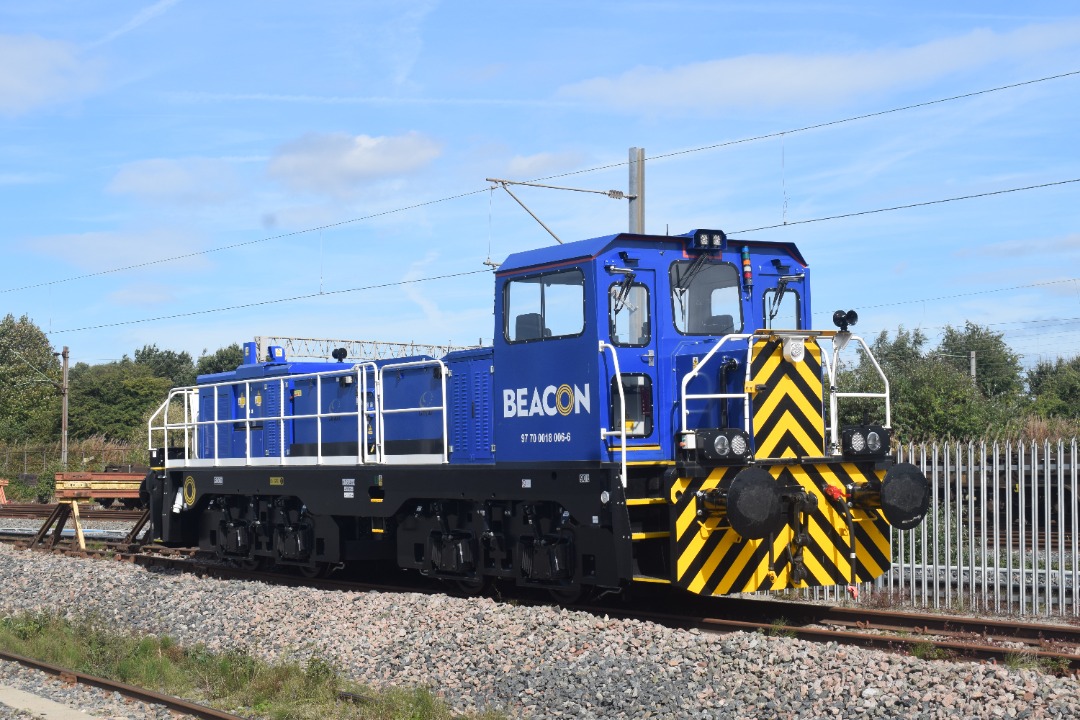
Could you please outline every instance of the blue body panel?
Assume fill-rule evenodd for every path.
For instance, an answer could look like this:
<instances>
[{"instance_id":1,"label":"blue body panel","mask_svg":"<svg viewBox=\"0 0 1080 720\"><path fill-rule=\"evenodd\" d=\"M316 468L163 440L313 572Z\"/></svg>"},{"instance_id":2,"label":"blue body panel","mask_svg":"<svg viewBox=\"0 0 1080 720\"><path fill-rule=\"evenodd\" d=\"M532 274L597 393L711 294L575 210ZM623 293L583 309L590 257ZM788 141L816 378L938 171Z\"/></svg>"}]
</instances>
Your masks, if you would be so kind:
<instances>
[{"instance_id":1,"label":"blue body panel","mask_svg":"<svg viewBox=\"0 0 1080 720\"><path fill-rule=\"evenodd\" d=\"M676 236L618 234L512 254L495 275L494 339L491 347L449 353L436 365L427 356L374 363L377 368L395 367L382 373L383 449L390 455L446 453L450 464L530 463L572 461L619 462L619 428L626 428L627 461L666 462L677 457L681 380L728 333L750 333L769 326L769 301L781 288L788 304L773 323L778 328L805 327L811 314L807 265L793 244L730 240L705 252L692 245L692 234ZM375 370L367 364L364 379L336 374L315 378L298 375L350 370L351 364L287 362L280 348L273 348L272 362L249 362L233 371L200 377L200 421L228 420L234 423L199 427L200 456L244 457L249 441L251 457L313 455L353 456L360 446L375 449ZM729 340L709 371L690 381L689 394L743 393L747 341ZM721 403L688 402L687 428L744 427L745 402L734 399ZM621 415L615 363L623 379L626 413ZM230 385L215 398L209 383ZM403 363L426 362L418 367L397 367Z\"/></svg>"},{"instance_id":2,"label":"blue body panel","mask_svg":"<svg viewBox=\"0 0 1080 720\"><path fill-rule=\"evenodd\" d=\"M493 347L453 352L443 357L449 372L447 391L450 411L448 424L449 444L449 460L451 464L493 463L495 459L494 438L494 409L493 396L494 358Z\"/></svg>"}]
</instances>

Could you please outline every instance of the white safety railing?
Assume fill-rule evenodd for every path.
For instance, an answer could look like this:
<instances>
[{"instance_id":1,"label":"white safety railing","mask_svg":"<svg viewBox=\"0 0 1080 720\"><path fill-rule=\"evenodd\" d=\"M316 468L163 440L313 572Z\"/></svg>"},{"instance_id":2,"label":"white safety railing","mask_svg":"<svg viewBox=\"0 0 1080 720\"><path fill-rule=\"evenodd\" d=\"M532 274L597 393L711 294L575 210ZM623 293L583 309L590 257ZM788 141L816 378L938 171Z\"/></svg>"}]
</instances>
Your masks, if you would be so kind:
<instances>
[{"instance_id":1,"label":"white safety railing","mask_svg":"<svg viewBox=\"0 0 1080 720\"><path fill-rule=\"evenodd\" d=\"M721 337L713 346L682 379L680 390L680 432L688 433L689 401L742 399L744 410L743 428L748 434L752 433L751 422L750 394L746 387L751 381L751 363L754 340L775 337L786 343L790 341L803 342L813 338L817 343L821 338L831 339L833 347L832 358L823 351L822 356L829 388L829 428L830 436L829 449L832 454L841 454L839 434L839 402L841 398L876 398L884 401L885 418L884 427L891 428L891 405L888 380L866 342L859 336L833 330L759 330L752 334L732 334ZM690 382L700 375L716 354L726 345L734 341L749 340L746 351L744 392L687 393ZM884 387L882 392L842 392L837 389L836 376L840 354L852 341L858 344L875 369Z\"/></svg>"},{"instance_id":2,"label":"white safety railing","mask_svg":"<svg viewBox=\"0 0 1080 720\"><path fill-rule=\"evenodd\" d=\"M744 430L749 434L751 433L750 420L749 394L745 391L740 393L688 393L687 389L690 382L701 373L703 369L722 347L730 342L752 338L753 334L731 334L721 337L705 355L682 379L680 389L680 433L686 433L689 429L687 423L689 414L688 401L739 399L744 400ZM750 352L752 344L748 344L746 366L749 373L749 366Z\"/></svg>"},{"instance_id":3,"label":"white safety railing","mask_svg":"<svg viewBox=\"0 0 1080 720\"><path fill-rule=\"evenodd\" d=\"M148 422L150 448L169 448L176 457L166 457L166 466L182 463L190 467L216 467L242 465L284 465L436 463L448 463L447 368L441 360L431 359L382 364L370 362L324 372L253 378L173 389ZM423 412L440 413L441 451L434 453L387 453L385 416ZM388 405L384 391L387 373L412 371L426 367L433 367L440 380L439 405L426 404L423 392L414 404ZM328 444L324 439L324 422L349 418L356 420L356 454L325 453ZM356 410L324 410L324 383L333 379L357 389ZM312 454L293 455L289 450L291 436L294 440L298 421L312 422L315 433ZM302 381L311 381L315 391L314 413L297 413L289 395ZM230 438L237 424L244 424L244 451L241 456L232 449L222 453L222 428ZM264 441L264 455L252 456L252 431L276 425L276 441ZM243 417L220 417L222 399L231 403L237 388L241 388ZM211 418L200 418L200 395L209 392L213 411ZM276 404L276 411L263 409L254 397ZM266 393L267 386L276 384L276 394ZM266 448L275 447L277 453L267 456ZM428 440L432 438L397 438L404 440Z\"/></svg>"},{"instance_id":4,"label":"white safety railing","mask_svg":"<svg viewBox=\"0 0 1080 720\"><path fill-rule=\"evenodd\" d=\"M832 336L833 353L831 362L824 353L829 388L830 438L830 453L839 455L842 451L839 435L839 398L876 398L884 401L885 416L884 427L891 428L891 406L890 391L888 379L865 341L860 337L845 331L831 331L821 334ZM884 387L883 392L843 392L838 389L836 376L839 366L839 355L851 341L856 341L875 369Z\"/></svg>"}]
</instances>

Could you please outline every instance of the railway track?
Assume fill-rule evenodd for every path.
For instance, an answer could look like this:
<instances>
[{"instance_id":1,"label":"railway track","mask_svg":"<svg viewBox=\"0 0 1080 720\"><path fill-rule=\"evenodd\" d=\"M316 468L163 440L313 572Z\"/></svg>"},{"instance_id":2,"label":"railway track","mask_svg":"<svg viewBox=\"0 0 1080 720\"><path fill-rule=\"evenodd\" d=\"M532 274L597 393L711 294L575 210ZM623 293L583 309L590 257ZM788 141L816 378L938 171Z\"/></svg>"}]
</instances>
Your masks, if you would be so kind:
<instances>
[{"instance_id":1,"label":"railway track","mask_svg":"<svg viewBox=\"0 0 1080 720\"><path fill-rule=\"evenodd\" d=\"M21 519L47 519L56 508L56 504L20 503L9 503L0 506L0 519L6 518ZM80 507L79 514L82 519L91 520L103 520L121 522L132 522L139 519L144 514L142 510L87 508Z\"/></svg>"},{"instance_id":2,"label":"railway track","mask_svg":"<svg viewBox=\"0 0 1080 720\"><path fill-rule=\"evenodd\" d=\"M937 659L982 660L1005 665L1026 662L1060 674L1080 673L1080 623L1073 625L886 610L752 598L683 598L678 612L657 612L651 608L671 605L670 597L658 597L658 591L647 587L637 592L630 601L615 600L577 606L573 609L603 615L654 622L668 626L719 634L740 631L788 636L815 642L861 646ZM410 576L389 584L354 578L312 579L293 573L246 569L199 554L195 549L172 549L155 546L141 547L106 541L85 552L62 543L53 551L95 557L125 560L149 567L163 567L220 579L234 579L353 592L455 592L453 587ZM501 596L511 602L539 602L535 598L510 590ZM28 543L24 534L19 541L25 547Z\"/></svg>"},{"instance_id":3,"label":"railway track","mask_svg":"<svg viewBox=\"0 0 1080 720\"><path fill-rule=\"evenodd\" d=\"M576 606L576 610L716 633L743 631L785 635L816 642L829 642L903 652L934 658L964 660L979 659L1005 664L1028 660L1059 673L1080 673L1080 625L1056 625L960 616L873 610L861 607L844 607L754 599L726 598L692 604L680 613L657 613L646 608L657 606L655 598L643 597L628 603L608 603ZM214 577L311 586L333 590L361 592L369 591L398 592L451 592L455 589L442 585L372 583L365 581L302 578L296 575L245 570L209 562L194 556L148 556L138 551L125 557L140 564L178 568ZM535 601L528 598L506 595L508 602Z\"/></svg>"},{"instance_id":4,"label":"railway track","mask_svg":"<svg viewBox=\"0 0 1080 720\"><path fill-rule=\"evenodd\" d=\"M172 717L183 718L198 718L202 720L242 720L242 717L182 699L147 690L123 683L46 663L29 658L0 651L0 659L17 663L25 667L45 673L68 683L85 685L116 693L125 698L151 704L161 705L169 709Z\"/></svg>"},{"instance_id":5,"label":"railway track","mask_svg":"<svg viewBox=\"0 0 1080 720\"><path fill-rule=\"evenodd\" d=\"M1080 673L1080 624L1073 625L911 612L755 599L729 598L731 602L721 601L708 613L676 613L652 613L636 609L624 616L710 632L744 631L789 636L817 642L828 642L904 652L934 659L986 660L1001 664L1028 662L1059 673ZM723 608L722 617L715 610Z\"/></svg>"}]
</instances>

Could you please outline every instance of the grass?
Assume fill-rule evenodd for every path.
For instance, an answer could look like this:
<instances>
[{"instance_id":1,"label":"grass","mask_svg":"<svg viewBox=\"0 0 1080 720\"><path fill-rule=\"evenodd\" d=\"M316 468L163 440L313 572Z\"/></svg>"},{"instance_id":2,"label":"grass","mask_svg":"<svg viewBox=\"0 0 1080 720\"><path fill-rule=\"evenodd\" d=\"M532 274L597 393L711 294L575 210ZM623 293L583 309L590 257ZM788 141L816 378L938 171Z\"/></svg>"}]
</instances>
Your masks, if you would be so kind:
<instances>
[{"instance_id":1,"label":"grass","mask_svg":"<svg viewBox=\"0 0 1080 720\"><path fill-rule=\"evenodd\" d=\"M1043 658L1024 651L1017 651L1006 655L1004 662L1005 666L1014 670L1027 669L1057 675L1066 675L1069 671L1069 662L1063 658Z\"/></svg>"},{"instance_id":2,"label":"grass","mask_svg":"<svg viewBox=\"0 0 1080 720\"><path fill-rule=\"evenodd\" d=\"M212 653L203 646L182 647L169 637L138 637L112 632L93 619L66 620L54 615L40 613L0 618L0 650L204 704L236 714L281 720L499 720L505 716L490 711L482 714L455 715L444 702L424 688L377 690L358 686L345 680L339 668L327 659L314 654L304 662L267 663L241 651Z\"/></svg>"},{"instance_id":3,"label":"grass","mask_svg":"<svg viewBox=\"0 0 1080 720\"><path fill-rule=\"evenodd\" d=\"M930 641L915 643L911 648L911 654L915 657L924 660L936 660L948 658L948 653L942 649L937 647Z\"/></svg>"},{"instance_id":4,"label":"grass","mask_svg":"<svg viewBox=\"0 0 1080 720\"><path fill-rule=\"evenodd\" d=\"M778 617L772 623L767 634L774 637L791 638L797 637L797 633L793 629L789 627L789 621L784 617Z\"/></svg>"}]
</instances>

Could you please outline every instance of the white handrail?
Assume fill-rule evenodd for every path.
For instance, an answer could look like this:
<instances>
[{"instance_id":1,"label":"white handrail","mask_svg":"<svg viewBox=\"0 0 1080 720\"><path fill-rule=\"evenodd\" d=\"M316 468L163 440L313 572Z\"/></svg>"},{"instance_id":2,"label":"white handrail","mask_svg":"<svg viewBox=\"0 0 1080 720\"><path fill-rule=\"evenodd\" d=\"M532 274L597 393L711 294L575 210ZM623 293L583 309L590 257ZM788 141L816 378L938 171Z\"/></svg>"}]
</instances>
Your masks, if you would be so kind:
<instances>
[{"instance_id":1,"label":"white handrail","mask_svg":"<svg viewBox=\"0 0 1080 720\"><path fill-rule=\"evenodd\" d=\"M277 424L279 446L276 460L282 464L310 464L310 461L286 457L286 421L315 420L315 464L322 464L327 457L323 453L323 420L331 418L355 417L357 422L357 448L356 459L359 464L381 464L386 462L384 417L388 414L439 412L441 416L442 463L449 463L447 380L448 368L440 359L390 363L380 366L373 362L360 363L340 369L320 372L252 378L176 388L148 419L148 443L151 450L156 446L155 439L160 438L160 447L170 448L170 432L183 432L183 460L207 462L214 467L222 466L224 461L241 461L245 465L253 465L251 435L254 422ZM385 372L433 366L439 369L441 401L438 405L386 409L383 391ZM322 380L335 377L355 377L358 391L356 411L323 412ZM315 378L315 413L286 413L286 383ZM234 423L244 423L245 450L242 457L221 457L219 450L219 426ZM252 384L277 382L279 394L277 412L260 417L253 416L252 401ZM222 392L232 394L232 388L242 385L244 410L240 417L222 419L219 412ZM200 392L208 390L213 396L213 418L208 420L199 420L198 409ZM212 447L207 457L201 457L199 442L200 428L213 428ZM170 421L170 405L178 398L183 398L183 419L179 422ZM374 451L369 453L367 441L368 417L374 434ZM373 408L367 408L369 390L373 390ZM166 451L166 466L170 460Z\"/></svg>"},{"instance_id":2,"label":"white handrail","mask_svg":"<svg viewBox=\"0 0 1080 720\"><path fill-rule=\"evenodd\" d=\"M733 393L686 394L689 381L698 376L701 370L725 343L731 340L738 340L750 338L753 334L730 334L722 337L716 343L696 365L690 372L683 376L680 389L680 424L681 432L688 432L687 421L689 413L687 406L687 400L716 399L744 399L744 423L746 432L750 434L748 405L749 397L748 392ZM747 351L749 358L750 347Z\"/></svg>"},{"instance_id":3,"label":"white handrail","mask_svg":"<svg viewBox=\"0 0 1080 720\"><path fill-rule=\"evenodd\" d=\"M826 367L828 376L830 393L830 449L833 454L840 454L842 450L839 436L838 417L838 401L840 397L851 398L863 397L876 398L883 398L885 403L885 428L891 428L891 402L889 381L867 344L861 337L845 332L838 332L832 337L833 353L831 362L826 358ZM877 372L884 385L884 391L880 393L862 392L839 392L836 383L836 375L839 365L839 355L851 340L857 341Z\"/></svg>"},{"instance_id":4,"label":"white handrail","mask_svg":"<svg viewBox=\"0 0 1080 720\"><path fill-rule=\"evenodd\" d=\"M620 468L620 480L623 488L627 488L627 456L626 433L626 411L625 394L622 382L621 371L615 347L600 339L599 344L599 351L602 355L606 349L610 350L614 365L616 384L620 402L619 425L620 429L618 431L601 428L601 441L612 435L619 435L621 455Z\"/></svg>"},{"instance_id":5,"label":"white handrail","mask_svg":"<svg viewBox=\"0 0 1080 720\"><path fill-rule=\"evenodd\" d=\"M442 419L442 463L448 463L448 436L446 379L448 372L446 365L439 358L430 360L410 361L383 365L380 369L379 381L384 387L383 378L387 370L395 370L428 366L435 366L440 370L441 392L441 404L437 406L421 406L410 408L402 408L386 409L384 405L380 407L379 414L380 423L384 422L384 415L389 414L429 411L440 411Z\"/></svg>"}]
</instances>

